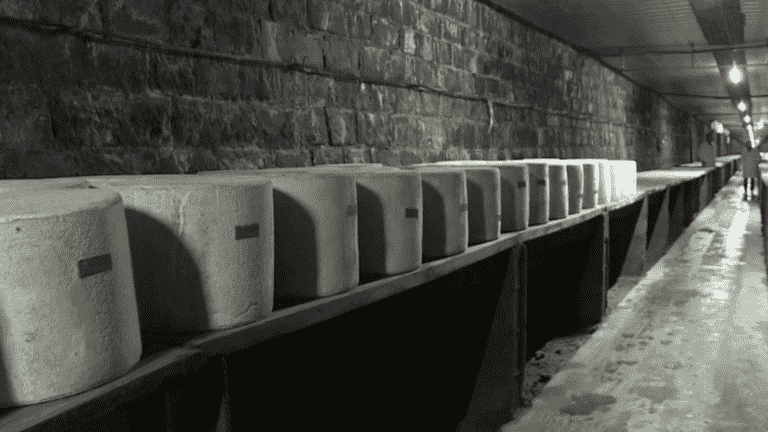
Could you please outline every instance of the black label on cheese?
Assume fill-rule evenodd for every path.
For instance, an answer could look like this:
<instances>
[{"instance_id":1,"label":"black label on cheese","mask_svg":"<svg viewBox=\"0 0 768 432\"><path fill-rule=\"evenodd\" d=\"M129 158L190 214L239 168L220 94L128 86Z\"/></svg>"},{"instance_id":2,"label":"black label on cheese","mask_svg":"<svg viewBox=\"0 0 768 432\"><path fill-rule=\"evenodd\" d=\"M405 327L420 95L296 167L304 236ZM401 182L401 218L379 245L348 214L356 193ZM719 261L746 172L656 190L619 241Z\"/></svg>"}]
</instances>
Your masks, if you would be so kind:
<instances>
[{"instance_id":1,"label":"black label on cheese","mask_svg":"<svg viewBox=\"0 0 768 432\"><path fill-rule=\"evenodd\" d=\"M518 187L519 188L523 188L527 186L526 181L519 181L517 185Z\"/></svg>"},{"instance_id":2,"label":"black label on cheese","mask_svg":"<svg viewBox=\"0 0 768 432\"><path fill-rule=\"evenodd\" d=\"M538 179L537 182L537 184L541 186L545 186L547 184L546 180L542 179Z\"/></svg>"},{"instance_id":3,"label":"black label on cheese","mask_svg":"<svg viewBox=\"0 0 768 432\"><path fill-rule=\"evenodd\" d=\"M235 236L236 240L240 240L245 239L257 237L259 236L259 224L250 224L252 225L236 226L235 229Z\"/></svg>"},{"instance_id":4,"label":"black label on cheese","mask_svg":"<svg viewBox=\"0 0 768 432\"><path fill-rule=\"evenodd\" d=\"M106 254L104 255L96 256L91 258L83 259L78 261L79 278L83 278L98 274L112 269L111 254Z\"/></svg>"},{"instance_id":5,"label":"black label on cheese","mask_svg":"<svg viewBox=\"0 0 768 432\"><path fill-rule=\"evenodd\" d=\"M418 218L418 209L416 208L406 208L405 211L405 217L408 218Z\"/></svg>"}]
</instances>

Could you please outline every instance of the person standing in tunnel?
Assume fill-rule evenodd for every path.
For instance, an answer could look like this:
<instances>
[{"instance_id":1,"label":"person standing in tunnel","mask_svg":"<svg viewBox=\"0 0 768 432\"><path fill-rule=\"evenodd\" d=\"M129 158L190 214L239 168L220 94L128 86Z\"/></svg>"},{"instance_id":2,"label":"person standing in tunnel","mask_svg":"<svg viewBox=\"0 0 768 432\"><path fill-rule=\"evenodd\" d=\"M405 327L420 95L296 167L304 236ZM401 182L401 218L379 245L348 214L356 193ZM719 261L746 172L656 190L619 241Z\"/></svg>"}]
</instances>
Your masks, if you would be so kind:
<instances>
[{"instance_id":1,"label":"person standing in tunnel","mask_svg":"<svg viewBox=\"0 0 768 432\"><path fill-rule=\"evenodd\" d=\"M744 199L747 199L750 190L749 185L751 179L751 195L753 196L757 195L758 185L757 185L760 175L759 164L760 160L759 147L752 148L748 145L746 145L742 148L741 155L742 174L744 178Z\"/></svg>"},{"instance_id":2,"label":"person standing in tunnel","mask_svg":"<svg viewBox=\"0 0 768 432\"><path fill-rule=\"evenodd\" d=\"M716 167L715 160L716 156L714 147L713 143L714 139L714 133L710 130L706 136L706 141L702 142L699 147L698 154L698 158L701 162L703 167Z\"/></svg>"}]
</instances>

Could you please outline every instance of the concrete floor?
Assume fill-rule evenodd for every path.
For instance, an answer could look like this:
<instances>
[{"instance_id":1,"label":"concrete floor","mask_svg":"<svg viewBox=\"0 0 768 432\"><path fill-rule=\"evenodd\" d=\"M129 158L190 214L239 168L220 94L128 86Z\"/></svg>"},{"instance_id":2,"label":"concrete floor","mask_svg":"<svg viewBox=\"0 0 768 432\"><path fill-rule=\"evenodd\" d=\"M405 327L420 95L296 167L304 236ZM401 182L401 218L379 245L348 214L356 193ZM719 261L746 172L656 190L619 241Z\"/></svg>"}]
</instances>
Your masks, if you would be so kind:
<instances>
[{"instance_id":1,"label":"concrete floor","mask_svg":"<svg viewBox=\"0 0 768 432\"><path fill-rule=\"evenodd\" d=\"M551 380L523 416L504 426L501 431L599 431L610 432L633 431L768 431L768 290L760 224L759 200L756 196L750 201L742 200L742 173L737 172L655 266L651 268L589 340Z\"/></svg>"}]
</instances>

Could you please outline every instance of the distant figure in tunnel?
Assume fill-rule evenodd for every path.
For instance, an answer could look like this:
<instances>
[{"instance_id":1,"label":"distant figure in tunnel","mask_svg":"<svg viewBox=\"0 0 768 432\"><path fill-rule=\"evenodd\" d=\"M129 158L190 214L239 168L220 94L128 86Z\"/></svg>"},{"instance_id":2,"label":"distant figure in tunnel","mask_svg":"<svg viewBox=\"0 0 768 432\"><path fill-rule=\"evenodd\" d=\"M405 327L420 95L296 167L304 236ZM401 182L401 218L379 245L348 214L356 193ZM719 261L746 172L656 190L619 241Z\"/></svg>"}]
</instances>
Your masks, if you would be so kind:
<instances>
[{"instance_id":1,"label":"distant figure in tunnel","mask_svg":"<svg viewBox=\"0 0 768 432\"><path fill-rule=\"evenodd\" d=\"M714 135L712 131L709 131L706 136L706 141L701 143L698 152L698 158L701 162L703 167L716 167L715 161L716 155L715 149L713 143L714 139Z\"/></svg>"},{"instance_id":2,"label":"distant figure in tunnel","mask_svg":"<svg viewBox=\"0 0 768 432\"><path fill-rule=\"evenodd\" d=\"M749 191L749 180L751 180L751 195L754 196L757 194L758 186L757 182L760 175L759 165L760 159L759 146L751 149L751 146L747 145L742 148L741 155L742 174L744 178L744 199L746 199Z\"/></svg>"}]
</instances>

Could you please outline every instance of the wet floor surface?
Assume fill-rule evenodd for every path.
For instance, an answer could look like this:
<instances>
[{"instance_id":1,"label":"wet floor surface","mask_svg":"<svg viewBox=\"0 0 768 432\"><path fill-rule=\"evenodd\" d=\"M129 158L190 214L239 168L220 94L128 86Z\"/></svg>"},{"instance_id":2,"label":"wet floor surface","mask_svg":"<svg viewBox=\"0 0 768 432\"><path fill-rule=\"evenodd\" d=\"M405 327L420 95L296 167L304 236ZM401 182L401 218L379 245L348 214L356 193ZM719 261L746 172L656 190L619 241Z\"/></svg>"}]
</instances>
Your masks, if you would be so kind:
<instances>
[{"instance_id":1,"label":"wet floor surface","mask_svg":"<svg viewBox=\"0 0 768 432\"><path fill-rule=\"evenodd\" d=\"M768 292L760 223L759 199L745 201L741 194L742 177L738 171L655 266L648 271L601 327L560 372L556 374L522 417L504 426L501 431L602 431L606 432L643 431L703 431L707 432L768 431Z\"/></svg>"}]
</instances>

